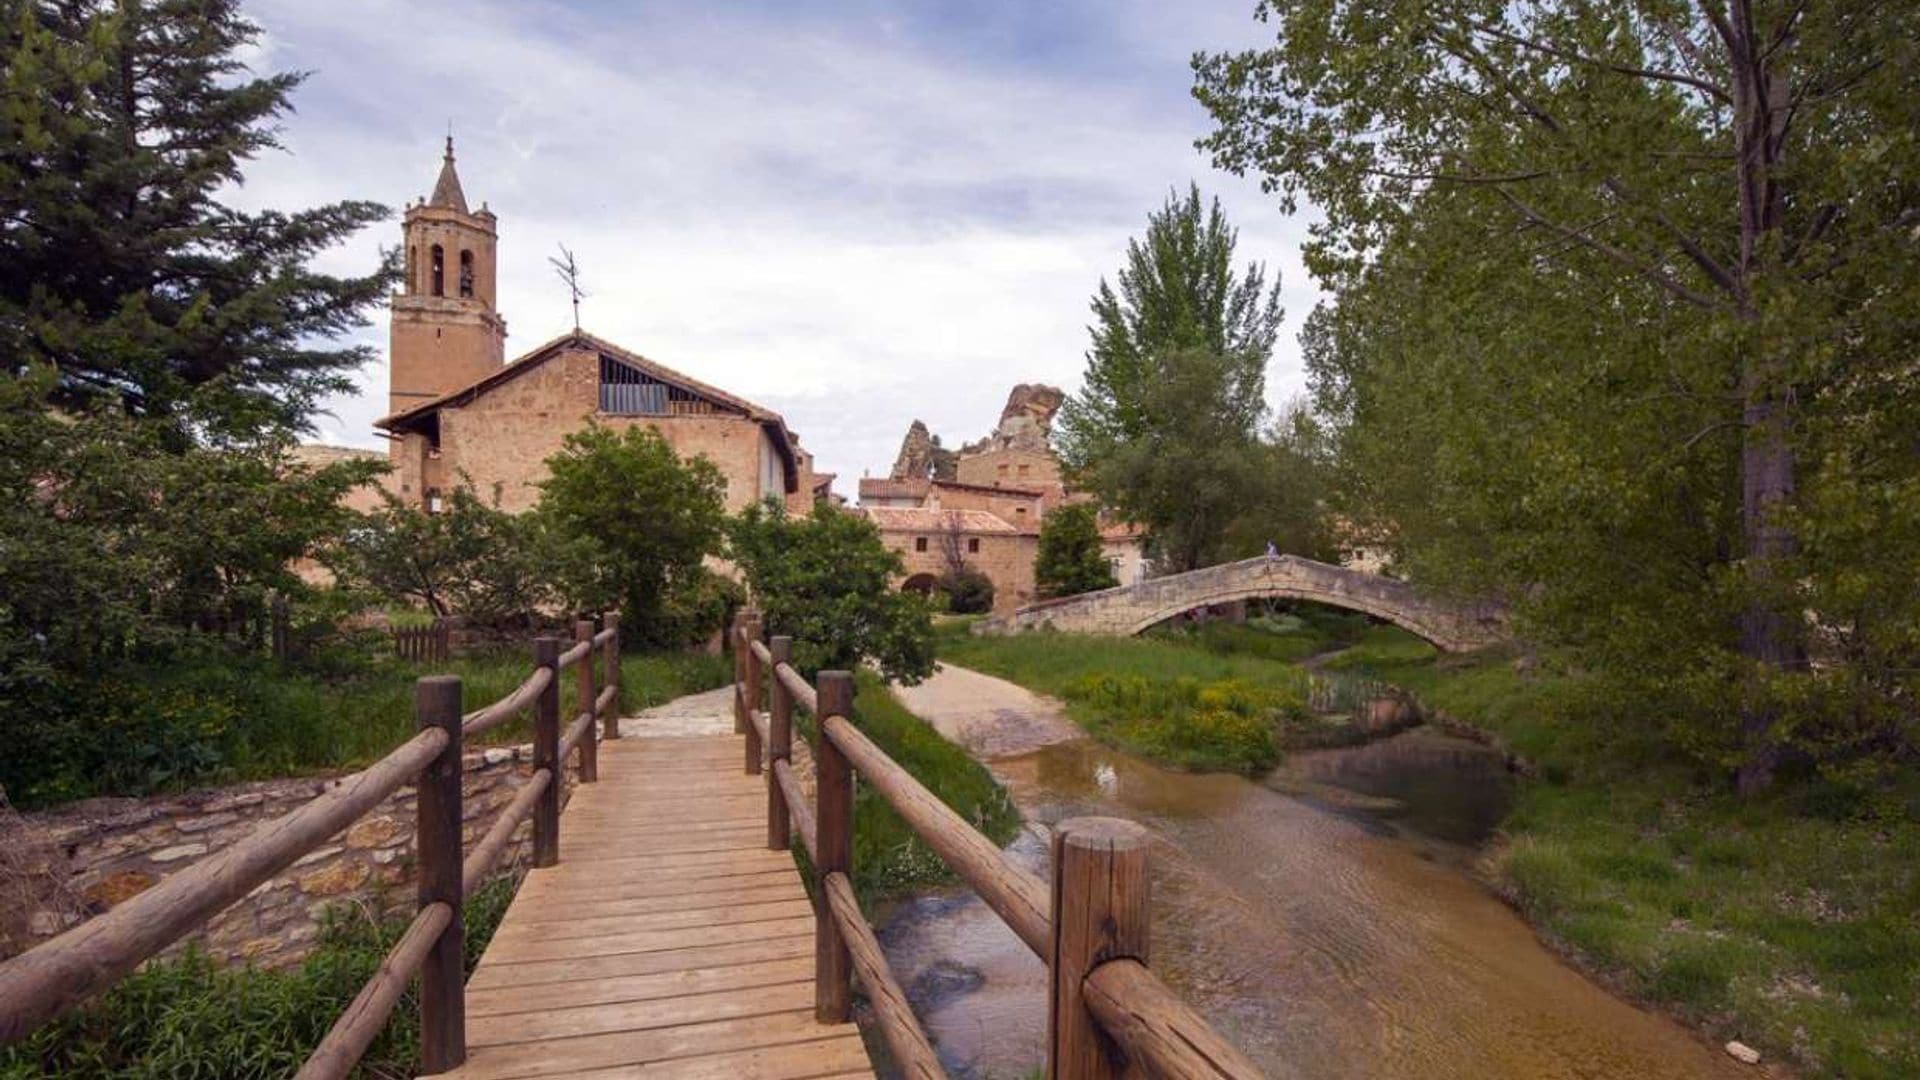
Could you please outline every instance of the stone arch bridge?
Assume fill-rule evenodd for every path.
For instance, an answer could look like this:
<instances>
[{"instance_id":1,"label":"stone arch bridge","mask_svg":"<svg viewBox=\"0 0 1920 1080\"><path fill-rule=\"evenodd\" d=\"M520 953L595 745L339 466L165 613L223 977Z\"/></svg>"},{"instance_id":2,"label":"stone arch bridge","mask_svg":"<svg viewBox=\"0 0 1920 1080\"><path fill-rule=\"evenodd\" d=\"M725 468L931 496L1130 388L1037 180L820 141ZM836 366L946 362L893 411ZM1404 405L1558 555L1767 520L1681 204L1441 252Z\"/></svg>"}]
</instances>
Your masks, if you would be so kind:
<instances>
[{"instance_id":1,"label":"stone arch bridge","mask_svg":"<svg viewBox=\"0 0 1920 1080\"><path fill-rule=\"evenodd\" d=\"M1136 584L1039 603L977 623L977 633L1008 633L1045 628L1065 632L1131 635L1191 610L1248 599L1269 598L1305 600L1363 612L1399 626L1449 652L1463 653L1504 639L1504 612L1495 605L1464 606L1433 599L1403 581L1290 555L1247 559L1149 580Z\"/></svg>"}]
</instances>

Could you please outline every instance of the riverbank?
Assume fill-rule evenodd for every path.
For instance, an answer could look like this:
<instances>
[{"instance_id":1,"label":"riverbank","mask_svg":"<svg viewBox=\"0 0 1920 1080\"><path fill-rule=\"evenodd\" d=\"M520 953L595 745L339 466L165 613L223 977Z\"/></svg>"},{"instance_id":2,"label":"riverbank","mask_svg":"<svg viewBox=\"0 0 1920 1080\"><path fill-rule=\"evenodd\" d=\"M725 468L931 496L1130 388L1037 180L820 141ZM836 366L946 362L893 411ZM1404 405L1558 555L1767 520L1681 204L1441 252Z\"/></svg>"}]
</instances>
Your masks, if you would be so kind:
<instances>
[{"instance_id":1,"label":"riverbank","mask_svg":"<svg viewBox=\"0 0 1920 1080\"><path fill-rule=\"evenodd\" d=\"M1518 672L1509 657L1444 658L1412 646L1396 656L1343 658L1343 666L1404 686L1429 709L1486 732L1534 766L1502 828L1507 837L1488 862L1500 889L1556 944L1633 996L1674 1009L1719 1038L1740 1040L1811 1075L1894 1078L1920 1074L1920 822L1854 804L1814 781L1754 799L1739 800L1722 778L1700 774L1621 716L1611 728L1599 726L1575 676L1548 671Z\"/></svg>"},{"instance_id":2,"label":"riverbank","mask_svg":"<svg viewBox=\"0 0 1920 1080\"><path fill-rule=\"evenodd\" d=\"M1700 775L1626 717L1596 712L1573 676L1541 669L1519 672L1510 656L1444 657L1399 631L1374 627L1325 666L1390 682L1415 694L1426 708L1476 728L1532 764L1484 867L1493 883L1559 950L1631 997L1669 1009L1721 1042L1736 1039L1814 1076L1891 1077L1920 1075L1920 977L1920 827L1911 819L1872 813L1816 785L1791 787L1763 799L1738 801L1719 777ZM1241 652L1221 654L1196 641L1087 639L1034 635L1023 638L944 640L948 656L1038 690L1052 690L1077 660L1115 664L1114 672L1149 677L1211 676L1280 685L1300 674L1297 665Z\"/></svg>"},{"instance_id":3,"label":"riverbank","mask_svg":"<svg viewBox=\"0 0 1920 1080\"><path fill-rule=\"evenodd\" d=\"M1680 1025L1619 999L1546 949L1517 912L1419 837L1451 815L1428 799L1360 798L1361 790L1395 772L1407 780L1398 790L1480 787L1506 782L1499 755L1475 743L1415 730L1361 747L1301 752L1290 764L1320 767L1264 783L1226 772L1173 771L1084 737L994 759L990 765L1032 825L1006 850L1010 860L1044 875L1047 829L1067 818L1090 815L1126 818L1151 834L1153 967L1269 1075L1336 1080L1407 1080L1435 1076L1469 1076L1491 1080L1617 1076L1648 1080L1733 1080L1758 1076ZM893 907L879 927L882 946L952 1075L964 1078L1025 1074L1044 1059L1045 968L994 914L963 888L925 894ZM963 677L962 710L954 717L934 708L926 718L945 731L986 710L1021 728L1031 692L945 664L932 683Z\"/></svg>"}]
</instances>

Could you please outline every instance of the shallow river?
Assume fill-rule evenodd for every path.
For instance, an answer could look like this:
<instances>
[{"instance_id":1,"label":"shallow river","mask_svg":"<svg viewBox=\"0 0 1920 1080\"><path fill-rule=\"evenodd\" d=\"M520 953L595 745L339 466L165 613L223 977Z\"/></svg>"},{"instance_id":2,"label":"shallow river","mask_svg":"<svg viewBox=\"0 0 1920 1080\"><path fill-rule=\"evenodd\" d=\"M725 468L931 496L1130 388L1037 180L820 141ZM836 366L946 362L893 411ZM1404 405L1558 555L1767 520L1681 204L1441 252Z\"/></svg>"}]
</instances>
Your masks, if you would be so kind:
<instances>
[{"instance_id":1,"label":"shallow river","mask_svg":"<svg viewBox=\"0 0 1920 1080\"><path fill-rule=\"evenodd\" d=\"M1500 756L1472 742L1417 729L1365 747L1298 753L1266 781L1172 772L1082 740L990 762L1031 824L1008 850L1021 864L1045 874L1044 824L1093 813L1132 819L1153 831L1153 967L1273 1076L1396 1078L1687 1078L1756 1076L1678 1025L1620 1001L1554 957L1515 914L1465 870L1503 810L1509 782ZM892 963L956 1075L1014 1077L1037 1067L1044 1057L1044 969L991 912L966 892L954 892L903 903L887 917L881 936Z\"/></svg>"}]
</instances>

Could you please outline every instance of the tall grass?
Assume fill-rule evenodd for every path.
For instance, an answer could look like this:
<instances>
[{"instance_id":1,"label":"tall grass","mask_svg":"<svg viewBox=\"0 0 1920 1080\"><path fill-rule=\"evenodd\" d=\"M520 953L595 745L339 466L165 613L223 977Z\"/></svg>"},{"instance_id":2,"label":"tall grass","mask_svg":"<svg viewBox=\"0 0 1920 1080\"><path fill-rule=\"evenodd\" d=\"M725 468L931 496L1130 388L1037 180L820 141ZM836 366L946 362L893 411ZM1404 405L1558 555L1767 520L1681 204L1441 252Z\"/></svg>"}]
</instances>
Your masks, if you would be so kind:
<instances>
[{"instance_id":1,"label":"tall grass","mask_svg":"<svg viewBox=\"0 0 1920 1080\"><path fill-rule=\"evenodd\" d=\"M142 795L241 781L361 767L378 759L414 733L414 680L425 674L459 675L466 709L477 708L510 693L531 671L531 650L499 652L430 664L406 663L382 651L334 654L300 666L255 657L205 656L162 666L104 672L97 680L70 690L42 709L8 708L0 726L13 752L0 756L0 782L16 804L27 809L95 795ZM725 683L731 672L727 659L693 654L649 654L622 657L623 709L636 709ZM529 737L525 716L481 735L480 743L518 742Z\"/></svg>"},{"instance_id":2,"label":"tall grass","mask_svg":"<svg viewBox=\"0 0 1920 1080\"><path fill-rule=\"evenodd\" d=\"M9 1080L194 1077L268 1080L293 1075L378 966L407 925L407 914L378 915L345 903L329 910L314 950L298 965L282 970L226 969L197 950L151 963L127 977L92 1004L53 1021L19 1043L0 1050L0 1077ZM400 1078L415 1075L418 1052L418 1002L410 986L354 1074L361 1077ZM477 891L465 904L465 959L470 974L498 925L514 892L510 881L501 878Z\"/></svg>"},{"instance_id":3,"label":"tall grass","mask_svg":"<svg viewBox=\"0 0 1920 1080\"><path fill-rule=\"evenodd\" d=\"M945 804L999 846L1010 842L1022 821L1005 790L983 765L901 704L878 675L864 669L856 673L855 725ZM870 784L859 784L855 795L853 853L855 892L866 907L886 900L957 880L955 875ZM817 730L811 717L796 713L799 733L817 745ZM795 849L804 861L804 849Z\"/></svg>"}]
</instances>

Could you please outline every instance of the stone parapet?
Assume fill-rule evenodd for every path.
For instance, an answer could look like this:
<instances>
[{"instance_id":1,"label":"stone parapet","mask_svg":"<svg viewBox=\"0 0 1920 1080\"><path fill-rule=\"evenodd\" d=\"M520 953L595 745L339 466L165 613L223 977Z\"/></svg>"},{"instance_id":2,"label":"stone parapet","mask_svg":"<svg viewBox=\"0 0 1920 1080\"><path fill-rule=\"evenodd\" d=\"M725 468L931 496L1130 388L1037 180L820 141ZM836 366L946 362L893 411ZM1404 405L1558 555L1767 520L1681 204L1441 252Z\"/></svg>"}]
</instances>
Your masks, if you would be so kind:
<instances>
[{"instance_id":1,"label":"stone parapet","mask_svg":"<svg viewBox=\"0 0 1920 1080\"><path fill-rule=\"evenodd\" d=\"M1290 555L1249 559L1152 579L1140 583L1032 605L978 622L974 632L990 634L1040 630L1129 636L1190 610L1258 598L1306 600L1358 611L1389 621L1451 652L1472 651L1505 638L1505 611L1494 605L1461 605L1430 597L1406 582Z\"/></svg>"},{"instance_id":2,"label":"stone parapet","mask_svg":"<svg viewBox=\"0 0 1920 1080\"><path fill-rule=\"evenodd\" d=\"M154 886L165 877L224 848L340 783L340 777L278 779L173 796L93 799L44 813L10 814L0 821L0 845L6 849L0 929L0 957L26 950ZM413 894L415 789L409 785L226 910L175 948L193 942L221 962L284 966L304 956L318 932L323 909L344 902L375 912L411 907ZM532 772L532 747L526 745L475 749L464 755L463 845L470 851ZM520 869L530 857L530 821L521 825L500 864L500 873ZM576 768L569 764L567 790L572 789Z\"/></svg>"}]
</instances>

